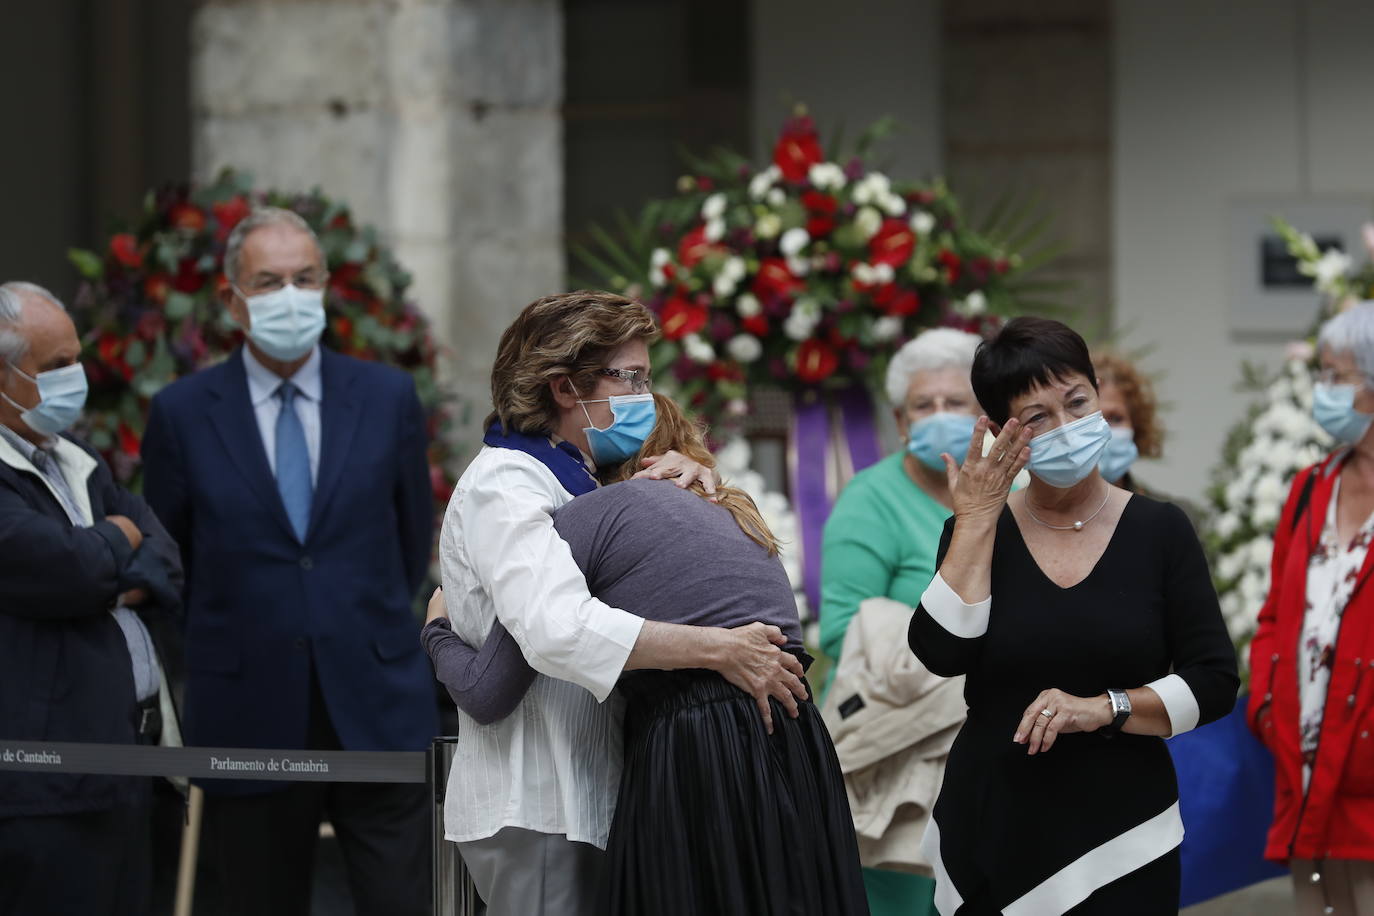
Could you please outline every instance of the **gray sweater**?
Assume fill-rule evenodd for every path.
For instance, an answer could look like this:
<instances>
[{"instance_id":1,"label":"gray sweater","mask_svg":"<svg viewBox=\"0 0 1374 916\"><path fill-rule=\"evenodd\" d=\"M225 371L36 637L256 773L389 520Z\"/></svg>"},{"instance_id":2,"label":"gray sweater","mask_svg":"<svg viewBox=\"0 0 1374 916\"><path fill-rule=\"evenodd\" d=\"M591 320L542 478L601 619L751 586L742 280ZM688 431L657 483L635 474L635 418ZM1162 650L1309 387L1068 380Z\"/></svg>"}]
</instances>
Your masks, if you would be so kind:
<instances>
[{"instance_id":1,"label":"gray sweater","mask_svg":"<svg viewBox=\"0 0 1374 916\"><path fill-rule=\"evenodd\" d=\"M651 621L733 628L758 621L780 627L787 639L786 649L802 652L801 629L792 588L780 561L744 534L727 510L667 481L632 480L597 489L573 500L555 512L554 523L586 577L591 595ZM513 640L498 621L479 651L465 644L440 618L426 627L421 638L435 666L436 674L460 709L482 724L501 720L519 704L535 675Z\"/></svg>"}]
</instances>

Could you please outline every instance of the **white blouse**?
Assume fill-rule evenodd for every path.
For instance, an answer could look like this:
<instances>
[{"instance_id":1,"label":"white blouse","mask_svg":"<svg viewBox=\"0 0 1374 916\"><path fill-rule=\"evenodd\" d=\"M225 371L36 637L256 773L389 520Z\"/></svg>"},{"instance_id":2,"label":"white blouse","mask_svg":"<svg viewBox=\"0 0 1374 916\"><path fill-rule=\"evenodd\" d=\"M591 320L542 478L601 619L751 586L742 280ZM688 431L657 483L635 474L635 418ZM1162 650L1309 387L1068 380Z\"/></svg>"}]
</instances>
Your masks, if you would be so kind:
<instances>
[{"instance_id":1,"label":"white blouse","mask_svg":"<svg viewBox=\"0 0 1374 916\"><path fill-rule=\"evenodd\" d=\"M605 847L620 779L622 744L620 699L612 693L644 621L592 597L566 543L554 530L551 512L573 499L546 466L525 452L485 447L463 474L446 511L440 539L441 574L452 630L471 645L480 646L498 617L539 675L518 707L506 719L483 727L459 710L460 728L443 815L447 839L458 842L485 839L508 825L567 837L572 840Z\"/></svg>"},{"instance_id":2,"label":"white blouse","mask_svg":"<svg viewBox=\"0 0 1374 916\"><path fill-rule=\"evenodd\" d=\"M1338 533L1337 512L1341 480L1336 477L1320 539L1309 560L1304 618L1300 638L1298 661L1300 712L1300 744L1306 767L1310 767L1316 751L1335 654L1341 619L1358 579L1371 543L1374 539L1374 513L1366 520L1348 543L1342 544Z\"/></svg>"}]
</instances>

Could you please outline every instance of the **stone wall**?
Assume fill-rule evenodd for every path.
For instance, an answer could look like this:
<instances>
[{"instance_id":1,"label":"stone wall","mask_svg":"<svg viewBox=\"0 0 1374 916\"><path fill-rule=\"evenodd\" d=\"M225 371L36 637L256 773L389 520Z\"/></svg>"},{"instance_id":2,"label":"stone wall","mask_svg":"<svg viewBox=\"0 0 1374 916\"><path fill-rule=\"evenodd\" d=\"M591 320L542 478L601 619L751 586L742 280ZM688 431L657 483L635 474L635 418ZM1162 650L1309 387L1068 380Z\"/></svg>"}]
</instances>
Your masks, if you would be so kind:
<instances>
[{"instance_id":1,"label":"stone wall","mask_svg":"<svg viewBox=\"0 0 1374 916\"><path fill-rule=\"evenodd\" d=\"M260 186L315 187L350 202L358 219L379 226L414 276L413 294L453 350L453 380L472 405L475 423L488 408L487 377L500 333L520 307L563 285L561 100L563 76L562 15L556 0L209 0L198 9L192 27L193 171L204 179L227 165L253 171Z\"/></svg>"}]
</instances>

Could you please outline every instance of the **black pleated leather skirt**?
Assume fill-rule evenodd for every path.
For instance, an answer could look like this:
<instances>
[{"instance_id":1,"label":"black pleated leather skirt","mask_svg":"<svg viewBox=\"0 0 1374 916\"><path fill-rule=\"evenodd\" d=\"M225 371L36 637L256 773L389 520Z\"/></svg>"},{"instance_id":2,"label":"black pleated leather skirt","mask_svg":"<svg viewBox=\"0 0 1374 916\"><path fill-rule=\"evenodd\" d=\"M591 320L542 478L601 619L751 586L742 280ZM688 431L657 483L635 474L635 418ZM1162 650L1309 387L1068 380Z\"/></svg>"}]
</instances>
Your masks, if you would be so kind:
<instances>
[{"instance_id":1,"label":"black pleated leather skirt","mask_svg":"<svg viewBox=\"0 0 1374 916\"><path fill-rule=\"evenodd\" d=\"M834 746L814 703L806 702L794 720L773 700L774 734L767 735L753 699L713 672L634 672L621 683L626 698L624 771L607 849L608 878L604 911L617 916L845 916L868 913L852 820Z\"/></svg>"}]
</instances>

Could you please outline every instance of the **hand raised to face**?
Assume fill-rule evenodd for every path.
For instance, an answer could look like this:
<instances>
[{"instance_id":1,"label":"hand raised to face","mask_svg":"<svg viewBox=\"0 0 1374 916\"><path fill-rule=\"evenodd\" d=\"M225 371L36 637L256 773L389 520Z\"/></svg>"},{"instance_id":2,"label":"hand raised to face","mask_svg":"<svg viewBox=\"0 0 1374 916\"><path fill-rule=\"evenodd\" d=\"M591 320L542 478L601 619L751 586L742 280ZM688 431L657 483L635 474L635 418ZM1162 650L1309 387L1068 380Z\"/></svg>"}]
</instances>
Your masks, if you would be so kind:
<instances>
[{"instance_id":1,"label":"hand raised to face","mask_svg":"<svg viewBox=\"0 0 1374 916\"><path fill-rule=\"evenodd\" d=\"M995 517L1000 514L1016 475L1024 468L1030 457L1029 442L1033 434L1015 418L1009 419L996 438L987 455L983 455L983 445L990 423L986 416L980 416L976 423L962 467L948 454L943 454L955 517Z\"/></svg>"}]
</instances>

